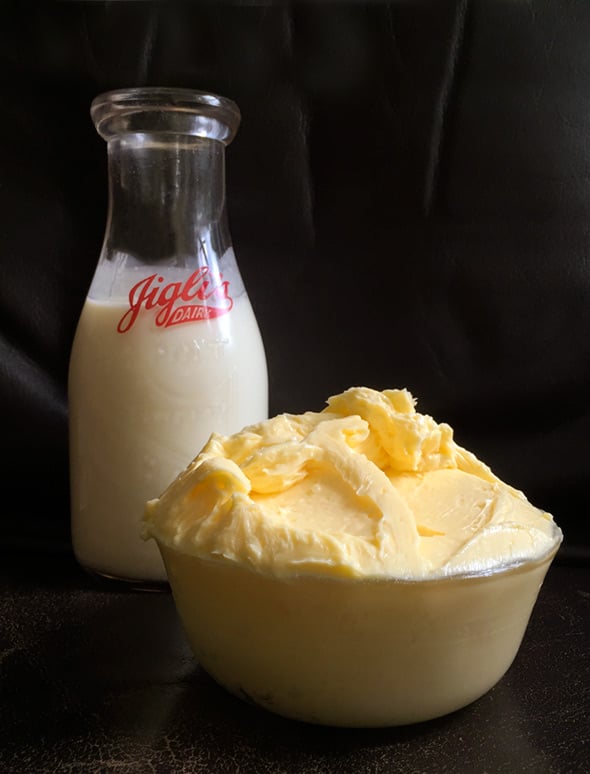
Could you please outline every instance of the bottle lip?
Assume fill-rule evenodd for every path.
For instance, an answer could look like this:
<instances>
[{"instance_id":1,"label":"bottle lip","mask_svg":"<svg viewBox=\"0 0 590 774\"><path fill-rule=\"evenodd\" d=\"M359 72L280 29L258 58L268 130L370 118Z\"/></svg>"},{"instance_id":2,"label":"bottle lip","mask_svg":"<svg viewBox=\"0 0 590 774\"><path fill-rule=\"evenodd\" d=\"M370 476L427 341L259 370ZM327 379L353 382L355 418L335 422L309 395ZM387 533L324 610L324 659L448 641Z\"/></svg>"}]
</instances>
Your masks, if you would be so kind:
<instances>
[{"instance_id":1,"label":"bottle lip","mask_svg":"<svg viewBox=\"0 0 590 774\"><path fill-rule=\"evenodd\" d=\"M188 135L217 140L227 145L233 140L241 120L240 110L233 100L212 92L180 87L153 86L115 89L98 94L91 102L90 113L98 133L107 141L118 135L142 133Z\"/></svg>"}]
</instances>

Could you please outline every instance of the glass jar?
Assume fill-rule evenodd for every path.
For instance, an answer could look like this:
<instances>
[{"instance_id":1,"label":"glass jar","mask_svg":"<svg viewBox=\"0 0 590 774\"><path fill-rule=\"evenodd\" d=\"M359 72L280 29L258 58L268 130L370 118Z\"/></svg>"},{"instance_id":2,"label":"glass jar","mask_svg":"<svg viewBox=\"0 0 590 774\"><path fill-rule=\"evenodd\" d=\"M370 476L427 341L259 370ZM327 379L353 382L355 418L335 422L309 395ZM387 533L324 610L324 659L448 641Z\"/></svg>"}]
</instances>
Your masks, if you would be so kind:
<instances>
[{"instance_id":1,"label":"glass jar","mask_svg":"<svg viewBox=\"0 0 590 774\"><path fill-rule=\"evenodd\" d=\"M225 151L241 122L237 105L224 97L192 90L160 87L124 89L98 95L91 104L91 115L99 134L108 142L109 207L103 246L77 327L71 354L68 386L70 443L71 523L73 549L79 564L92 573L145 586L167 583L165 569L155 544L140 537L140 522L147 500L159 496L176 475L190 463L213 432L228 434L268 417L267 363L261 334L236 262L226 216Z\"/></svg>"}]
</instances>

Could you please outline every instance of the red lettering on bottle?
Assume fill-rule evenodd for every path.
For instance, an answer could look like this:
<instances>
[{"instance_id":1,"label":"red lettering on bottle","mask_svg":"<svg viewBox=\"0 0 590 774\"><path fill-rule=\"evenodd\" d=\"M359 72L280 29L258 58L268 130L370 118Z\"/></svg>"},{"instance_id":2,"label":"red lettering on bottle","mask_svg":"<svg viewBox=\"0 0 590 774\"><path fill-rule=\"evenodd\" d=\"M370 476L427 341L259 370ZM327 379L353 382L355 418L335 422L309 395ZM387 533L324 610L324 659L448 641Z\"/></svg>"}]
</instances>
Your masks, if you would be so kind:
<instances>
[{"instance_id":1,"label":"red lettering on bottle","mask_svg":"<svg viewBox=\"0 0 590 774\"><path fill-rule=\"evenodd\" d=\"M215 318L230 311L233 305L233 300L229 294L229 281L222 281L222 274L217 278L212 276L209 267L201 267L190 275L184 282L172 282L161 286L154 284L163 282L164 277L153 274L141 280L133 286L129 292L129 308L122 317L117 326L117 332L124 333L131 329L141 311L159 308L155 318L156 326L165 327L169 325ZM197 300L203 303L177 306L179 300L186 302Z\"/></svg>"}]
</instances>

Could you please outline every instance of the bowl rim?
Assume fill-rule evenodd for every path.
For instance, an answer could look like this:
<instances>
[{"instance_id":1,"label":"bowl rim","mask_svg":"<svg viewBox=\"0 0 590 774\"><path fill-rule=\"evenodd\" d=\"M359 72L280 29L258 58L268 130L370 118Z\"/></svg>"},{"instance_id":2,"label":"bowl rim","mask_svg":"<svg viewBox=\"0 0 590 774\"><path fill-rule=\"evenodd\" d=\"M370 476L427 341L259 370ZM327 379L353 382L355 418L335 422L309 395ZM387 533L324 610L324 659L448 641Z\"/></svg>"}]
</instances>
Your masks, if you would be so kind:
<instances>
[{"instance_id":1,"label":"bowl rim","mask_svg":"<svg viewBox=\"0 0 590 774\"><path fill-rule=\"evenodd\" d=\"M160 549L192 559L222 567L238 568L262 577L284 582L321 581L351 585L370 584L390 584L412 586L419 586L490 578L509 574L523 569L531 569L545 565L549 566L555 557L563 541L563 532L553 520L552 525L552 541L549 547L541 554L533 557L516 559L480 569L444 573L444 569L437 573L415 578L408 578L392 575L356 575L344 576L319 573L290 571L278 573L260 568L245 562L240 562L228 557L205 555L185 550L154 537Z\"/></svg>"}]
</instances>

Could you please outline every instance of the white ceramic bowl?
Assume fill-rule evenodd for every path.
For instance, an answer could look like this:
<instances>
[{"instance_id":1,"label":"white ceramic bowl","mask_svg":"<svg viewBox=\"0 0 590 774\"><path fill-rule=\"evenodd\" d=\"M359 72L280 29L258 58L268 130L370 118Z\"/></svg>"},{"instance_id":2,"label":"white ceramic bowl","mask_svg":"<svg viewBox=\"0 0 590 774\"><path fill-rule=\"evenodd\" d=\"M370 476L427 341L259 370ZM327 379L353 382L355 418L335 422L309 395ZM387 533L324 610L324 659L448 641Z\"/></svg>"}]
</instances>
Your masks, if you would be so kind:
<instances>
[{"instance_id":1,"label":"white ceramic bowl","mask_svg":"<svg viewBox=\"0 0 590 774\"><path fill-rule=\"evenodd\" d=\"M280 580L226 561L200 559L160 544L177 609L196 660L214 679L232 693L280 715L314 723L349 727L390 726L419 722L452 712L479 698L502 678L517 654L542 583L561 541L561 532L555 526L555 544L540 560L508 566L488 573L409 582L394 580L354 580L308 577Z\"/></svg>"}]
</instances>

